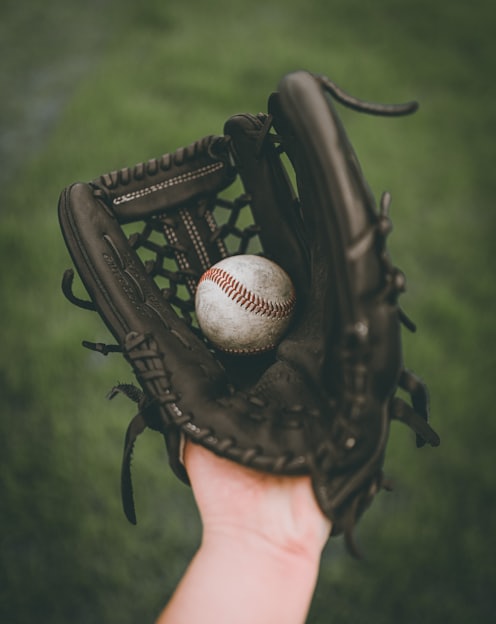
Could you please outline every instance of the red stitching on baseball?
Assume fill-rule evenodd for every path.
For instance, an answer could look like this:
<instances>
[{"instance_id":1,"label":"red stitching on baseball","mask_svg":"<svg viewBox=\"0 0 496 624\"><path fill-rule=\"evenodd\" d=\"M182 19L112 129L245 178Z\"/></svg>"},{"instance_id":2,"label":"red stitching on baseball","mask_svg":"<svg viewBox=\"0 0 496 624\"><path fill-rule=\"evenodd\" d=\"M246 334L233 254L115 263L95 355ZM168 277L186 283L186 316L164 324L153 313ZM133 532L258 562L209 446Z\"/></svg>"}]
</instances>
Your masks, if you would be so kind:
<instances>
[{"instance_id":1,"label":"red stitching on baseball","mask_svg":"<svg viewBox=\"0 0 496 624\"><path fill-rule=\"evenodd\" d=\"M211 267L202 276L199 283L206 280L210 280L220 287L225 294L247 310L273 318L281 319L286 318L290 315L293 309L295 301L295 294L293 290L288 299L282 302L270 302L251 292L242 284L223 269L216 267Z\"/></svg>"}]
</instances>

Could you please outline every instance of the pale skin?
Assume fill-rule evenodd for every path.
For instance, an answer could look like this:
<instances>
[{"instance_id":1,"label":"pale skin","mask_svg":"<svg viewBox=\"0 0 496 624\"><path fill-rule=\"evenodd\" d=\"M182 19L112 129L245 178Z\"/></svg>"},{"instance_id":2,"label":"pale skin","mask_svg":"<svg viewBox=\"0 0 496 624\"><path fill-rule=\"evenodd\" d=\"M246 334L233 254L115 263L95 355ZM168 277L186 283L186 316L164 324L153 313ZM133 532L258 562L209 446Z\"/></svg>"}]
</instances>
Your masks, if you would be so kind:
<instances>
[{"instance_id":1,"label":"pale skin","mask_svg":"<svg viewBox=\"0 0 496 624\"><path fill-rule=\"evenodd\" d=\"M303 624L306 619L317 580L321 554L330 532L331 524L318 507L313 494L309 477L282 477L260 473L216 456L198 445L187 443L184 458L185 463L201 518L203 527L201 544L171 599L158 619L157 624L271 624L279 622L286 624Z\"/></svg>"}]
</instances>

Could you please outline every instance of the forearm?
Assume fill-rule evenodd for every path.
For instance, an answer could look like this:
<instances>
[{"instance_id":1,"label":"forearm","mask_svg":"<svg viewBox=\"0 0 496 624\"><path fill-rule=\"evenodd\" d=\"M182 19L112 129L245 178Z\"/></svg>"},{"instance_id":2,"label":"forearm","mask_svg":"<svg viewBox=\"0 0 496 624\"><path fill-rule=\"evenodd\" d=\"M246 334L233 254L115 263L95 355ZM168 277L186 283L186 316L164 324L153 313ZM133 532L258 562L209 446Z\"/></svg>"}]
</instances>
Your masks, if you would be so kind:
<instances>
[{"instance_id":1,"label":"forearm","mask_svg":"<svg viewBox=\"0 0 496 624\"><path fill-rule=\"evenodd\" d=\"M280 549L256 534L245 534L241 537L235 532L222 532L205 535L203 542L171 600L156 624L273 624L278 621L287 624L302 624L305 620L316 584L320 559L320 552L313 554L296 550Z\"/></svg>"}]
</instances>

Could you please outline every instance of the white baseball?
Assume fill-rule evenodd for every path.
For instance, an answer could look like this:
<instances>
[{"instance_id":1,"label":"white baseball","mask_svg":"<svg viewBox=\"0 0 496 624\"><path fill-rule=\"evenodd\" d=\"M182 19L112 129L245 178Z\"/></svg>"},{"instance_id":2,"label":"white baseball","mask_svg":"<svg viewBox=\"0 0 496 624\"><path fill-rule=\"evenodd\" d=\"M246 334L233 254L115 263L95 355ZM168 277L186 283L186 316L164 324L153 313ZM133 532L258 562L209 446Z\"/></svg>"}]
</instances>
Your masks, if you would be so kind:
<instances>
[{"instance_id":1,"label":"white baseball","mask_svg":"<svg viewBox=\"0 0 496 624\"><path fill-rule=\"evenodd\" d=\"M195 307L198 323L204 335L214 346L223 351L240 354L263 352L274 348L281 339L290 324L296 300L294 287L289 277L283 269L273 262L263 257L252 255L240 255L227 258L219 262L204 273L198 284L195 300Z\"/></svg>"}]
</instances>

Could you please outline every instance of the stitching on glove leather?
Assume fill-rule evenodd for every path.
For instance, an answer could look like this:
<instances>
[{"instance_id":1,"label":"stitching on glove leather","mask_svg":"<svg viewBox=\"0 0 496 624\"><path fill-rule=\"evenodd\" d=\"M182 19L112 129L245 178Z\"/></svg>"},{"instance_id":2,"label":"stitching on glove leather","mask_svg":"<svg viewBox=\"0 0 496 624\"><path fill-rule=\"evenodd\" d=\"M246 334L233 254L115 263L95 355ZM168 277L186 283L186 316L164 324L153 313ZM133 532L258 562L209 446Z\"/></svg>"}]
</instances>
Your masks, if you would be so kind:
<instances>
[{"instance_id":1,"label":"stitching on glove leather","mask_svg":"<svg viewBox=\"0 0 496 624\"><path fill-rule=\"evenodd\" d=\"M142 188L132 192L113 198L113 204L118 205L129 202L180 184L185 184L209 175L224 168L224 162L218 162L207 165L192 172L188 172L175 177L147 187Z\"/></svg>"}]
</instances>

